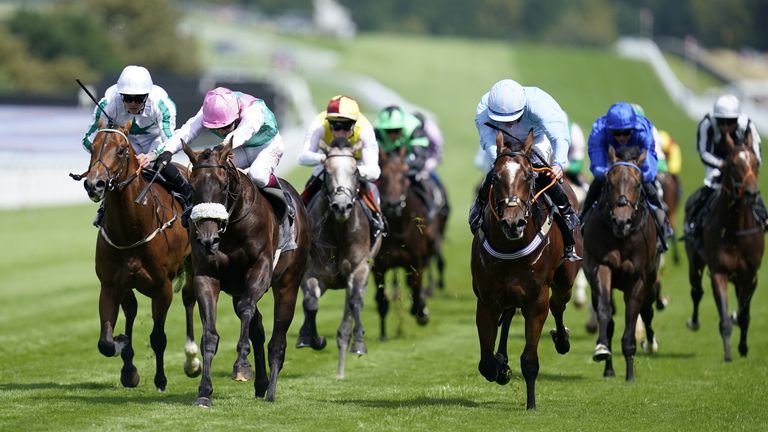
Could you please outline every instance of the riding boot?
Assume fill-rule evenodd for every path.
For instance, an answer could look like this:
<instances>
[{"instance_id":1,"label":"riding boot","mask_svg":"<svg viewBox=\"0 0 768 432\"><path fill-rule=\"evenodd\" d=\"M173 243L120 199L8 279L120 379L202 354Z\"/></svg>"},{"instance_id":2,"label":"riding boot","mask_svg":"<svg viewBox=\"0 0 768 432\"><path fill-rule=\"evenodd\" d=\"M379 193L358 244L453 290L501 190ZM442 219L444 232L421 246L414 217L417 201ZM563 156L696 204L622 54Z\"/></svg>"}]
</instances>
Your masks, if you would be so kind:
<instances>
[{"instance_id":1,"label":"riding boot","mask_svg":"<svg viewBox=\"0 0 768 432\"><path fill-rule=\"evenodd\" d=\"M432 190L429 177L419 181L419 176L415 175L410 177L412 186L414 191L424 205L426 210L427 219L432 220L436 213L435 203L430 190Z\"/></svg>"},{"instance_id":2,"label":"riding boot","mask_svg":"<svg viewBox=\"0 0 768 432\"><path fill-rule=\"evenodd\" d=\"M102 199L97 210L97 213L92 223L95 227L99 228L102 226L103 218L104 220L105 210L104 202Z\"/></svg>"},{"instance_id":3,"label":"riding boot","mask_svg":"<svg viewBox=\"0 0 768 432\"><path fill-rule=\"evenodd\" d=\"M304 191L300 194L301 199L305 206L308 205L311 200L317 192L321 189L322 183L322 173L317 175L312 175L308 180L305 186Z\"/></svg>"},{"instance_id":4,"label":"riding boot","mask_svg":"<svg viewBox=\"0 0 768 432\"><path fill-rule=\"evenodd\" d=\"M686 208L686 213L688 213L686 225L684 229L685 234L687 235L691 234L696 235L700 230L702 210L705 208L708 201L715 189L707 186L704 186L696 192L697 196L695 201L691 205L690 209Z\"/></svg>"},{"instance_id":5,"label":"riding boot","mask_svg":"<svg viewBox=\"0 0 768 432\"><path fill-rule=\"evenodd\" d=\"M580 223L580 219L575 213L561 184L556 182L553 186L546 190L547 196L551 199L558 209L555 219L563 234L564 245L565 249L563 258L569 261L575 262L583 260L575 253L575 240L573 236L573 230L578 227ZM548 181L545 177L541 176L542 181ZM557 220L562 218L562 221Z\"/></svg>"},{"instance_id":6,"label":"riding boot","mask_svg":"<svg viewBox=\"0 0 768 432\"><path fill-rule=\"evenodd\" d=\"M660 245L660 251L665 252L669 249L665 240L673 235L672 229L666 213L659 199L658 193L653 182L648 182L643 184L646 194L646 196L649 207L653 212L657 230L657 235Z\"/></svg>"},{"instance_id":7,"label":"riding boot","mask_svg":"<svg viewBox=\"0 0 768 432\"><path fill-rule=\"evenodd\" d=\"M372 182L362 182L361 192L365 195L370 205L366 205L371 211L372 232L373 238L383 235L386 236L388 229L384 218L380 209L380 200L377 186Z\"/></svg>"},{"instance_id":8,"label":"riding boot","mask_svg":"<svg viewBox=\"0 0 768 432\"><path fill-rule=\"evenodd\" d=\"M595 178L592 183L591 183L583 203L580 218L581 221L584 222L589 212L597 201L602 191L603 186L605 182L605 178Z\"/></svg>"},{"instance_id":9,"label":"riding boot","mask_svg":"<svg viewBox=\"0 0 768 432\"><path fill-rule=\"evenodd\" d=\"M193 191L192 187L184 176L179 171L177 167L172 163L168 163L163 168L161 172L163 176L170 186L172 192L177 196L182 207L182 211L181 222L183 227L187 228L189 216L192 208L192 199Z\"/></svg>"},{"instance_id":10,"label":"riding boot","mask_svg":"<svg viewBox=\"0 0 768 432\"><path fill-rule=\"evenodd\" d=\"M436 186L442 196L442 204L440 208L440 212L442 216L447 217L450 212L450 205L448 200L448 196L444 185L439 177L435 171L430 172L430 177Z\"/></svg>"},{"instance_id":11,"label":"riding boot","mask_svg":"<svg viewBox=\"0 0 768 432\"><path fill-rule=\"evenodd\" d=\"M483 221L483 212L488 203L488 196L490 189L492 172L489 171L480 186L478 194L470 210L468 221L472 235L474 235L481 226Z\"/></svg>"},{"instance_id":12,"label":"riding boot","mask_svg":"<svg viewBox=\"0 0 768 432\"><path fill-rule=\"evenodd\" d=\"M762 198L759 192L752 201L751 204L752 211L755 216L762 225L764 230L768 231L768 211Z\"/></svg>"},{"instance_id":13,"label":"riding boot","mask_svg":"<svg viewBox=\"0 0 768 432\"><path fill-rule=\"evenodd\" d=\"M274 174L270 174L268 182L262 189L262 190L276 199L280 199L285 205L285 210L280 219L281 224L286 216L290 223L293 223L295 216L295 208L293 204L293 200L289 193L283 188L277 178Z\"/></svg>"}]
</instances>

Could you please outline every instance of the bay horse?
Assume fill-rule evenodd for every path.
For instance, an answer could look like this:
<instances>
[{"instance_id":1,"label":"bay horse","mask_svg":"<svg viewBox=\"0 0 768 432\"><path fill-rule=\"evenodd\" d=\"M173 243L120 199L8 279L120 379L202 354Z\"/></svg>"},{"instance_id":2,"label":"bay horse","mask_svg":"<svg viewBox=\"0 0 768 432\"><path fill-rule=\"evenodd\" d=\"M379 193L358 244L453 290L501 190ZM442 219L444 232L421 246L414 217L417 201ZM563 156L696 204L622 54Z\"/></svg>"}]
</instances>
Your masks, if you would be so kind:
<instances>
[{"instance_id":1,"label":"bay horse","mask_svg":"<svg viewBox=\"0 0 768 432\"><path fill-rule=\"evenodd\" d=\"M439 212L434 217L430 217L426 206L415 190L408 175L409 167L406 158L406 147L402 147L397 151L386 153L380 151L379 160L381 175L378 182L382 197L382 211L387 221L388 229L387 236L383 239L381 249L375 259L372 270L376 287L376 299L380 320L380 340L387 340L386 319L389 308L389 301L385 289L385 275L387 271L401 267L406 273L406 282L411 291L412 304L410 313L419 325L425 325L429 322L430 316L426 304L426 291L423 285L423 275L427 272L430 261L436 259L440 273L439 280L443 279L442 273L443 263L440 244L446 215Z\"/></svg>"},{"instance_id":2,"label":"bay horse","mask_svg":"<svg viewBox=\"0 0 768 432\"><path fill-rule=\"evenodd\" d=\"M272 202L250 179L247 174L237 169L232 162L232 139L219 146L197 152L184 144L183 149L192 163L193 208L190 217L190 237L194 270L193 286L199 305L203 331L202 340L203 372L195 405L210 408L213 389L211 378L211 364L218 348L219 336L216 329L217 303L221 290L231 295L234 309L241 322L236 358L232 374L233 379L244 381L250 379L252 371L247 357L253 344L255 369L254 389L256 398L264 397L266 401L274 401L278 375L284 363L286 346L286 334L293 318L299 283L303 274L309 250L310 234L306 212L294 188L282 179L278 180L283 190L288 192L296 206L295 219L292 223L296 238L285 237L282 232L289 227L289 221L278 216L278 207L286 204ZM268 345L269 377L266 372L264 351L265 333L261 314L257 305L271 285L274 299L274 318L271 338Z\"/></svg>"},{"instance_id":3,"label":"bay horse","mask_svg":"<svg viewBox=\"0 0 768 432\"><path fill-rule=\"evenodd\" d=\"M612 339L615 326L613 318L616 309L612 297L612 289L616 288L624 293L625 311L625 326L622 338L622 350L626 363L626 381L634 381L633 359L636 352L636 342L635 330L639 314L643 317L648 341L648 350L655 350L657 346L652 324L654 303L657 297L658 288L657 275L659 263L656 228L651 211L646 203L641 167L647 154L634 148L623 148L618 156L614 148L609 145L608 152L610 165L606 175L605 185L597 206L584 221L584 236L585 250L583 269L592 289L592 304L597 313L598 323L598 339L593 355L593 361L605 361L604 377L615 377L612 360Z\"/></svg>"},{"instance_id":4,"label":"bay horse","mask_svg":"<svg viewBox=\"0 0 768 432\"><path fill-rule=\"evenodd\" d=\"M337 345L339 353L337 377L344 378L347 349L353 354L362 355L367 354L362 317L363 306L370 268L370 263L381 245L381 235L372 240L370 223L359 197L360 184L358 174L356 154L363 144L352 146L346 138L336 138L328 146L323 143L320 147L325 154L322 189L308 205L308 211L314 237L308 265L302 281L304 321L296 344L297 348L310 347L319 351L326 346L326 339L317 332L316 318L319 307L319 298L329 289L344 289L346 294L343 316L337 332Z\"/></svg>"},{"instance_id":5,"label":"bay horse","mask_svg":"<svg viewBox=\"0 0 768 432\"><path fill-rule=\"evenodd\" d=\"M689 279L693 304L693 314L687 325L691 330L698 330L700 326L698 312L700 302L703 295L702 277L705 266L709 268L712 289L720 319L719 330L722 339L725 362L731 362L730 338L734 322L728 313L728 282L734 283L738 306L736 322L741 330L738 348L740 355L745 357L748 351L747 336L750 320L750 304L757 285L757 275L764 252L764 237L762 225L755 217L751 209L751 201L758 196L758 177L759 163L752 147L752 135L747 135L746 142L736 142L727 132L723 136L727 153L722 170L722 185L719 192L715 192L703 212L702 230L697 233L687 234L685 241L686 252L689 260ZM696 195L692 195L686 205L686 226L690 221L689 208Z\"/></svg>"},{"instance_id":6,"label":"bay horse","mask_svg":"<svg viewBox=\"0 0 768 432\"><path fill-rule=\"evenodd\" d=\"M551 331L557 353L564 354L570 350L569 333L563 322L563 314L571 295L571 288L579 269L578 264L563 259L564 248L563 237L553 220L553 205L539 199L543 191L536 192L534 185L536 175L543 175L548 168L536 168L531 164L533 136L532 129L523 144L503 140L501 133L496 136L497 155L492 168L492 182L489 193L489 204L484 211L484 226L488 230L479 229L472 240L471 265L473 290L477 298L476 323L480 345L479 371L489 381L504 385L510 381L511 375L507 353L507 342L511 320L519 307L525 320L525 346L520 357L521 370L526 383L526 409L535 409L535 383L539 370L538 345L544 323L550 310L555 320L556 329ZM577 229L575 235L577 255L582 253L582 239ZM565 188L572 205L577 205L573 192L566 184ZM493 353L499 326L501 330L497 354Z\"/></svg>"},{"instance_id":7,"label":"bay horse","mask_svg":"<svg viewBox=\"0 0 768 432\"><path fill-rule=\"evenodd\" d=\"M182 207L163 186L144 179L134 150L128 138L131 121L120 127L107 127L101 122L93 142L88 170L81 175L72 175L76 180L85 179L84 185L90 198L96 202L104 200L105 216L96 242L95 269L100 282L99 306L100 328L98 347L101 354L108 357L121 356L123 363L120 381L124 387L136 387L141 379L133 362L133 326L137 311L137 301L133 289L151 298L153 327L150 337L150 344L155 354L156 370L153 382L159 391L164 391L167 383L164 367L164 354L167 343L165 329L167 313L173 298L173 281L178 275L183 284L182 295L186 313L186 354L185 373L191 377L199 376L201 369L194 338L192 317L195 299L190 287L192 271L188 257L190 252L187 230L181 226ZM120 307L125 315L125 334L113 336ZM147 194L138 203L134 202L145 189ZM187 174L186 168L179 166L180 172Z\"/></svg>"}]
</instances>

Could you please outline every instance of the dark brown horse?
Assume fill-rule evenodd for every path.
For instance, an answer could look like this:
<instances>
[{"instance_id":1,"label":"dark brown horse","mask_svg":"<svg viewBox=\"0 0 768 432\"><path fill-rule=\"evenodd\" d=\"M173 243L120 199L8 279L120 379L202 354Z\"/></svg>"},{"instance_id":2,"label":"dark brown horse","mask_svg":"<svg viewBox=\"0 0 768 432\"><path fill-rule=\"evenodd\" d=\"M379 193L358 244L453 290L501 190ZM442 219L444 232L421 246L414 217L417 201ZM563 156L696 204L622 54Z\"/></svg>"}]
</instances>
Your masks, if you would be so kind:
<instances>
[{"instance_id":1,"label":"dark brown horse","mask_svg":"<svg viewBox=\"0 0 768 432\"><path fill-rule=\"evenodd\" d=\"M723 138L728 152L722 172L722 188L715 193L705 209L701 225L703 229L696 234L686 235L685 245L689 261L689 278L693 303L693 314L687 326L693 330L699 329L698 308L703 295L702 278L704 268L708 266L716 306L720 317L719 329L723 345L725 362L731 362L730 337L732 333L733 322L728 312L728 282L734 283L738 306L736 322L741 330L738 349L741 356L746 356L748 351L747 336L750 319L750 304L757 285L757 274L764 252L764 236L762 226L751 211L751 200L756 199L758 192L758 160L752 149L752 136L748 134L747 143L735 143L732 137L726 133ZM694 194L686 205L686 225L691 217L689 213L690 202L696 199Z\"/></svg>"},{"instance_id":2,"label":"dark brown horse","mask_svg":"<svg viewBox=\"0 0 768 432\"><path fill-rule=\"evenodd\" d=\"M380 340L387 340L386 319L389 307L389 300L385 291L385 275L387 271L399 268L405 269L407 283L411 291L412 303L410 311L419 325L426 325L429 320L429 313L426 305L423 278L432 259L441 259L441 229L444 224L443 216L429 217L427 208L412 186L408 173L409 167L406 160L406 148L402 146L400 150L387 154L380 152L379 161L381 172L379 183L382 199L382 211L388 223L388 232L382 243L381 249L375 260L372 269L376 286L376 299L380 320Z\"/></svg>"},{"instance_id":3,"label":"dark brown horse","mask_svg":"<svg viewBox=\"0 0 768 432\"><path fill-rule=\"evenodd\" d=\"M363 306L370 268L370 262L376 254L381 244L381 236L372 241L370 223L364 211L359 192L360 186L355 155L361 145L352 146L345 137L332 140L330 147L320 146L325 155L322 191L309 204L308 211L314 236L308 267L301 284L304 296L303 306L305 318L296 346L300 348L309 346L319 351L326 346L326 339L318 334L316 322L320 296L328 289L345 289L345 303L343 317L337 332L337 345L339 352L337 378L344 378L346 350L358 355L367 354L362 319Z\"/></svg>"},{"instance_id":4,"label":"dark brown horse","mask_svg":"<svg viewBox=\"0 0 768 432\"><path fill-rule=\"evenodd\" d=\"M471 264L473 289L477 298L476 321L480 345L479 371L488 380L503 385L511 380L511 371L508 364L507 343L510 323L516 309L520 309L525 319L525 347L520 357L520 363L527 390L526 409L535 409L535 382L539 372L538 345L544 323L550 309L555 320L556 329L551 332L558 353L565 354L570 348L568 331L563 323L563 314L571 294L571 287L579 269L579 264L563 260L564 247L562 234L553 222L552 207L537 198L542 194L534 189L535 174L542 169L534 168L530 160L534 133L530 131L524 144L503 142L501 132L497 136L497 156L492 169L493 179L489 194L489 204L484 213L484 225L488 231L478 230L472 243ZM575 231L577 255L582 253L582 241L579 233ZM576 205L575 195L567 185L566 190L572 205ZM494 356L494 350L499 325L501 329L498 350Z\"/></svg>"},{"instance_id":5,"label":"dark brown horse","mask_svg":"<svg viewBox=\"0 0 768 432\"><path fill-rule=\"evenodd\" d=\"M310 237L307 215L296 191L287 183L280 180L282 188L290 193L297 208L293 228L296 237L280 235L289 226L287 221L281 222L276 210L282 203L271 202L243 171L236 169L231 159L232 147L231 140L221 146L196 152L184 144L184 150L192 164L191 183L194 189L193 201L195 205L190 216L190 235L194 268L193 286L199 305L203 328L202 342L203 360L203 373L195 405L209 407L212 402L211 364L218 347L219 336L216 330L216 311L219 294L223 291L231 295L234 309L241 322L240 337L237 346L238 356L233 368L233 379L248 380L252 373L248 357L252 343L254 352L255 374L254 386L256 397L264 397L268 401L274 401L278 374L283 365L286 347L286 333L293 318L298 289L308 256ZM264 351L265 333L257 303L271 286L274 299L274 317L272 335L268 345L269 377L266 372Z\"/></svg>"},{"instance_id":6,"label":"dark brown horse","mask_svg":"<svg viewBox=\"0 0 768 432\"><path fill-rule=\"evenodd\" d=\"M673 235L669 240L672 251L672 256L674 264L679 264L680 258L678 246L675 234L676 228L677 213L681 198L682 190L680 180L678 176L668 172L658 173L657 178L661 186L663 201L667 208L668 217L673 231Z\"/></svg>"},{"instance_id":7,"label":"dark brown horse","mask_svg":"<svg viewBox=\"0 0 768 432\"><path fill-rule=\"evenodd\" d=\"M658 289L657 278L659 259L657 252L656 227L644 194L641 166L646 156L644 152L617 156L613 147L609 145L609 157L610 167L606 174L606 181L596 209L591 212L584 222L584 235L585 251L583 268L592 288L592 305L597 312L598 324L598 338L593 357L594 361L605 361L604 377L615 376L612 361L612 339L615 326L613 318L615 308L612 298L612 287L624 292L625 307L625 326L622 338L622 352L626 361L626 381L634 381L633 361L636 350L635 329L639 314L643 316L650 349L655 349L655 334L652 327L653 307Z\"/></svg>"},{"instance_id":8,"label":"dark brown horse","mask_svg":"<svg viewBox=\"0 0 768 432\"><path fill-rule=\"evenodd\" d=\"M100 281L99 312L101 325L98 348L101 353L108 357L120 355L122 359L121 382L125 387L136 387L139 382L139 375L133 363L133 325L138 310L134 289L152 299L153 328L150 337L150 344L155 354L156 368L154 383L158 390L164 391L167 381L164 370L164 352L166 347L165 322L173 296L173 279L186 270L183 293L183 301L186 309L187 335L185 372L192 377L200 374L200 365L193 333L192 318L195 299L190 287L191 275L188 236L180 221L182 210L179 203L162 186L153 183L140 203L133 202L149 184L141 175L138 161L128 138L130 123L118 128L104 128L102 123L94 139L88 171L75 179L85 178L85 188L93 201L104 199L105 215L97 240L95 258L97 275ZM125 315L125 334L113 336L120 305Z\"/></svg>"}]
</instances>

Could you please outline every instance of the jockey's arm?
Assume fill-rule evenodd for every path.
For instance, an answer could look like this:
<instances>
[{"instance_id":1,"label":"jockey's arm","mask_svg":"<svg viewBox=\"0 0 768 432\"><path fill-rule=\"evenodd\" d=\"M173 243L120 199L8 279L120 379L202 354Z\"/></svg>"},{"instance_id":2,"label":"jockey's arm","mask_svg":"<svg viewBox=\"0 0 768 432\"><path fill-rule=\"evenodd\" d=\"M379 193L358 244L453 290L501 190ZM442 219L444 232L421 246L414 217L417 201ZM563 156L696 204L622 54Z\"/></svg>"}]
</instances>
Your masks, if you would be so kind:
<instances>
[{"instance_id":1,"label":"jockey's arm","mask_svg":"<svg viewBox=\"0 0 768 432\"><path fill-rule=\"evenodd\" d=\"M165 143L165 151L170 151L173 155L182 149L182 141L188 145L197 137L204 128L202 124L202 107L196 114L196 115L190 118L181 128L177 129L169 139Z\"/></svg>"},{"instance_id":2,"label":"jockey's arm","mask_svg":"<svg viewBox=\"0 0 768 432\"><path fill-rule=\"evenodd\" d=\"M655 139L652 134L643 134L641 137L642 147L646 154L642 169L643 175L643 181L646 183L654 182L657 176L658 162L656 152L656 144Z\"/></svg>"},{"instance_id":3,"label":"jockey's arm","mask_svg":"<svg viewBox=\"0 0 768 432\"><path fill-rule=\"evenodd\" d=\"M697 149L701 159L704 164L712 168L721 168L724 162L711 152L714 150L714 143L711 142L713 134L712 131L715 126L707 115L699 124L697 132Z\"/></svg>"},{"instance_id":4,"label":"jockey's arm","mask_svg":"<svg viewBox=\"0 0 768 432\"><path fill-rule=\"evenodd\" d=\"M358 170L360 178L365 181L375 181L380 177L379 156L379 152L378 145L375 138L375 134L372 126L361 130L362 154L361 159L358 163Z\"/></svg>"},{"instance_id":5,"label":"jockey's arm","mask_svg":"<svg viewBox=\"0 0 768 432\"><path fill-rule=\"evenodd\" d=\"M587 149L590 160L590 170L594 178L603 178L607 169L608 159L607 153L608 139L607 135L602 127L597 126L597 121L588 139Z\"/></svg>"},{"instance_id":6,"label":"jockey's arm","mask_svg":"<svg viewBox=\"0 0 768 432\"><path fill-rule=\"evenodd\" d=\"M241 116L240 121L236 129L231 132L224 140L232 139L232 145L233 149L241 146L257 134L264 123L264 114L259 104L254 104L244 110Z\"/></svg>"},{"instance_id":7,"label":"jockey's arm","mask_svg":"<svg viewBox=\"0 0 768 432\"><path fill-rule=\"evenodd\" d=\"M761 140L758 132L754 122L750 121L750 125L748 133L750 133L752 136L753 151L757 157L760 166L762 162L761 157Z\"/></svg>"},{"instance_id":8,"label":"jockey's arm","mask_svg":"<svg viewBox=\"0 0 768 432\"><path fill-rule=\"evenodd\" d=\"M319 144L322 138L324 131L323 125L319 118L316 118L310 126L307 133L300 153L298 159L299 164L305 166L314 166L321 163L326 159L325 154L319 151Z\"/></svg>"}]
</instances>

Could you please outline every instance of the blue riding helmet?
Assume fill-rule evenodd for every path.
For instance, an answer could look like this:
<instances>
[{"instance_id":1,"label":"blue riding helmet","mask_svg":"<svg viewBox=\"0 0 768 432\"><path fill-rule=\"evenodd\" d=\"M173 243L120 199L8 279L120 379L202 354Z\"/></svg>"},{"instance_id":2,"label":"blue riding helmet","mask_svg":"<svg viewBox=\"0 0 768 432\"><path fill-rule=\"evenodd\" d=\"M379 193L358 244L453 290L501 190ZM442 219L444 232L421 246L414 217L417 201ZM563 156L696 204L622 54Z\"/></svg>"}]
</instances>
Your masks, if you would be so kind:
<instances>
[{"instance_id":1,"label":"blue riding helmet","mask_svg":"<svg viewBox=\"0 0 768 432\"><path fill-rule=\"evenodd\" d=\"M634 129L637 121L635 111L630 103L620 102L612 105L609 109L606 115L606 127L611 130Z\"/></svg>"}]
</instances>

